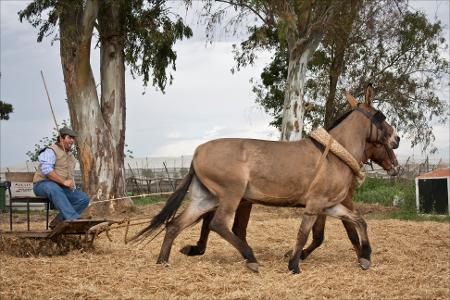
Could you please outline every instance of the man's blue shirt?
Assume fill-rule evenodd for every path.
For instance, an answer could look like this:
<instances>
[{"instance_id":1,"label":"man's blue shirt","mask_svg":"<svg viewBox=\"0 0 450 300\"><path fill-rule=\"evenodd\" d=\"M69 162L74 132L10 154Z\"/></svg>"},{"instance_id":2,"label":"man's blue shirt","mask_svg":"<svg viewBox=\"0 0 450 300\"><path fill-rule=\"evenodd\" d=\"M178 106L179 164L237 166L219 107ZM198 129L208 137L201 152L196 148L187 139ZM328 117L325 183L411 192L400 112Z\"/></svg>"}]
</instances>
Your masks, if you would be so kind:
<instances>
[{"instance_id":1,"label":"man's blue shirt","mask_svg":"<svg viewBox=\"0 0 450 300\"><path fill-rule=\"evenodd\" d=\"M49 174L50 172L54 170L54 168L56 161L56 156L52 148L46 148L38 157L38 159L40 163L40 168L41 172L45 175Z\"/></svg>"}]
</instances>

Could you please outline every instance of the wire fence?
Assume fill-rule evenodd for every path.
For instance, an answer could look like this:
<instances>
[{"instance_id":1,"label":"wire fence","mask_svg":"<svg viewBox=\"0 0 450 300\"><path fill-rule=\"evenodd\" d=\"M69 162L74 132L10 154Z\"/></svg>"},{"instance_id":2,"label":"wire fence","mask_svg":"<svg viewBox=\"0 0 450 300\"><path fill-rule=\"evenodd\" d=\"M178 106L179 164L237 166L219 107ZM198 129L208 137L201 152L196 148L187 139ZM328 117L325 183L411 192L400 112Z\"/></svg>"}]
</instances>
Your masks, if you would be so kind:
<instances>
[{"instance_id":1,"label":"wire fence","mask_svg":"<svg viewBox=\"0 0 450 300\"><path fill-rule=\"evenodd\" d=\"M127 158L124 171L128 193L135 195L141 194L162 193L172 192L184 176L188 173L192 158L192 156L182 156L178 157L165 157L153 158L149 157L143 158ZM449 167L448 162L442 160L436 161L431 161L427 158L417 162L409 157L400 164L400 171L397 177L412 179L420 175L439 168ZM387 178L392 178L380 167L373 163L373 170L371 166L364 165L365 171L368 177ZM29 163L28 161L25 165L11 169L8 168L1 171L21 171L34 172L37 167L37 163ZM76 169L75 174L76 185L82 187L82 181L80 169ZM0 178L5 178L3 173Z\"/></svg>"}]
</instances>

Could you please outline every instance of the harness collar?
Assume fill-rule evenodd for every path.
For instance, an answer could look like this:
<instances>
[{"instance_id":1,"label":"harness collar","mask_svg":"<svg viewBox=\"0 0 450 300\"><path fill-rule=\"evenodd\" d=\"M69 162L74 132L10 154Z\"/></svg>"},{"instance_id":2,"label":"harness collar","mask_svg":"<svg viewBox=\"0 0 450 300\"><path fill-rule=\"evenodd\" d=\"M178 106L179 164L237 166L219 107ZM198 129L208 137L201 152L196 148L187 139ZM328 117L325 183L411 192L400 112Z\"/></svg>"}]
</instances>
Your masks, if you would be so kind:
<instances>
[{"instance_id":1,"label":"harness collar","mask_svg":"<svg viewBox=\"0 0 450 300\"><path fill-rule=\"evenodd\" d=\"M319 127L308 135L314 140L325 146L328 146L330 152L331 152L344 162L353 172L356 178L358 183L361 184L364 182L365 176L364 172L361 169L361 164L354 158L352 154L339 143L324 129ZM327 153L324 152L326 157Z\"/></svg>"}]
</instances>

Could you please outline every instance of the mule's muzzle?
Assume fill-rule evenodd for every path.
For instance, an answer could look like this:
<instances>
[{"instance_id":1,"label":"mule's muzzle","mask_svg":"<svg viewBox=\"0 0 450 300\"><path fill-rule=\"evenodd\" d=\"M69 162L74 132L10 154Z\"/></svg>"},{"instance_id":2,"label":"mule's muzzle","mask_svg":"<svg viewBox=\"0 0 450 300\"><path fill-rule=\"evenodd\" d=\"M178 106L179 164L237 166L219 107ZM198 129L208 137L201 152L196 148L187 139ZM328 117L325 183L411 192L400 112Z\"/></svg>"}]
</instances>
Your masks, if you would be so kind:
<instances>
[{"instance_id":1,"label":"mule's muzzle","mask_svg":"<svg viewBox=\"0 0 450 300\"><path fill-rule=\"evenodd\" d=\"M397 166L393 168L387 171L387 172L389 176L397 176L399 173L399 166Z\"/></svg>"},{"instance_id":2,"label":"mule's muzzle","mask_svg":"<svg viewBox=\"0 0 450 300\"><path fill-rule=\"evenodd\" d=\"M400 141L400 137L396 134L394 134L388 139L387 146L392 149L397 149L399 146Z\"/></svg>"},{"instance_id":3,"label":"mule's muzzle","mask_svg":"<svg viewBox=\"0 0 450 300\"><path fill-rule=\"evenodd\" d=\"M393 149L397 149L399 146L400 141L400 137L397 135L395 139L396 141L396 147L393 147Z\"/></svg>"}]
</instances>

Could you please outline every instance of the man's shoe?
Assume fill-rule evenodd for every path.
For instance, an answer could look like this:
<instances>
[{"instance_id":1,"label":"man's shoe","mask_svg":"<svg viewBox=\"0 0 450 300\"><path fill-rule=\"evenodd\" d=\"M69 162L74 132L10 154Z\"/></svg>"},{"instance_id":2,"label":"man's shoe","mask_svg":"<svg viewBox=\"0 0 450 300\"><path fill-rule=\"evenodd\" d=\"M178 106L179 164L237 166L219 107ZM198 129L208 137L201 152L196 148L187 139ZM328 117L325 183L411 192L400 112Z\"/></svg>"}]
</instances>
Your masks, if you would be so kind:
<instances>
[{"instance_id":1,"label":"man's shoe","mask_svg":"<svg viewBox=\"0 0 450 300\"><path fill-rule=\"evenodd\" d=\"M63 221L63 220L58 217L55 217L49 224L49 228L52 229L54 229L57 225Z\"/></svg>"}]
</instances>

